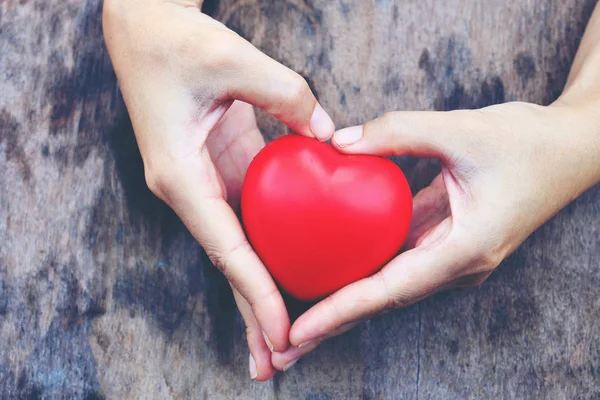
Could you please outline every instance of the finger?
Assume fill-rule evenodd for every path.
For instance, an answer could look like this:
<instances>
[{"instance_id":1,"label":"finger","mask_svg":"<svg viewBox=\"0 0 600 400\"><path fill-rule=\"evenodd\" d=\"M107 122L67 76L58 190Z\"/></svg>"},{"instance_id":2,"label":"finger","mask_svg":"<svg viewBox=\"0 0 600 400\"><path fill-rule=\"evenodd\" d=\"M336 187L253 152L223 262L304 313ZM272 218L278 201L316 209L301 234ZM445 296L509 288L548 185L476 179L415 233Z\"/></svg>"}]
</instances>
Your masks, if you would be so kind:
<instances>
[{"instance_id":1,"label":"finger","mask_svg":"<svg viewBox=\"0 0 600 400\"><path fill-rule=\"evenodd\" d=\"M249 371L251 379L259 381L268 381L276 372L271 362L271 352L263 336L261 328L252 311L252 309L248 303L238 291L232 287L233 292L236 303L246 325L246 334L249 350Z\"/></svg>"},{"instance_id":2,"label":"finger","mask_svg":"<svg viewBox=\"0 0 600 400\"><path fill-rule=\"evenodd\" d=\"M161 197L172 207L195 238L203 247L214 265L218 268L249 303L255 316L263 330L277 350L283 351L287 348L290 323L286 308L280 293L270 275L248 242L236 215L217 189L208 189L205 181L214 182L217 175L211 163L208 152L205 148L189 165L178 165L178 170L167 175L169 181L167 190L153 189L155 193L163 193Z\"/></svg>"},{"instance_id":3,"label":"finger","mask_svg":"<svg viewBox=\"0 0 600 400\"><path fill-rule=\"evenodd\" d=\"M239 49L234 55L237 59L237 66L231 69L222 79L227 79L226 83L229 89L229 94L232 98L246 102L258 107L277 118L297 133L324 141L329 140L335 131L334 123L315 97L305 79L295 72L274 60L253 47L250 51Z\"/></svg>"},{"instance_id":4,"label":"finger","mask_svg":"<svg viewBox=\"0 0 600 400\"><path fill-rule=\"evenodd\" d=\"M478 112L466 110L458 110L449 112L393 112L359 126L350 127L337 131L334 135L332 142L338 150L347 153L362 153L384 155L407 155L438 158L444 159L451 158L455 151L462 148L465 134L476 129L479 123Z\"/></svg>"},{"instance_id":5,"label":"finger","mask_svg":"<svg viewBox=\"0 0 600 400\"><path fill-rule=\"evenodd\" d=\"M465 258L465 253L460 245L450 238L451 220L447 219L435 228L430 243L404 253L393 260L377 273L370 277L354 283L338 291L316 305L300 317L294 324L290 332L290 341L293 347L322 336L348 323L366 318L388 309L404 307L412 304L436 292L447 283L455 279L456 271L460 271Z\"/></svg>"},{"instance_id":6,"label":"finger","mask_svg":"<svg viewBox=\"0 0 600 400\"><path fill-rule=\"evenodd\" d=\"M309 353L318 347L322 342L326 340L342 334L352 329L359 323L353 322L340 327L324 336L307 342L300 347L290 347L284 352L276 352L272 353L271 362L276 369L282 371L287 371L298 362L301 357Z\"/></svg>"},{"instance_id":7,"label":"finger","mask_svg":"<svg viewBox=\"0 0 600 400\"><path fill-rule=\"evenodd\" d=\"M285 305L280 293L268 272L247 241L237 218L233 211L223 199L215 199L207 202L192 215L197 215L201 224L198 229L194 229L212 261L249 303L257 320L270 341L277 350L285 350L288 346L288 336L290 324Z\"/></svg>"},{"instance_id":8,"label":"finger","mask_svg":"<svg viewBox=\"0 0 600 400\"><path fill-rule=\"evenodd\" d=\"M417 193L413 200L413 217L411 222L411 226L404 245L407 250L416 247L434 227L450 216L450 204L447 191L446 190L442 174L439 174L430 185Z\"/></svg>"}]
</instances>

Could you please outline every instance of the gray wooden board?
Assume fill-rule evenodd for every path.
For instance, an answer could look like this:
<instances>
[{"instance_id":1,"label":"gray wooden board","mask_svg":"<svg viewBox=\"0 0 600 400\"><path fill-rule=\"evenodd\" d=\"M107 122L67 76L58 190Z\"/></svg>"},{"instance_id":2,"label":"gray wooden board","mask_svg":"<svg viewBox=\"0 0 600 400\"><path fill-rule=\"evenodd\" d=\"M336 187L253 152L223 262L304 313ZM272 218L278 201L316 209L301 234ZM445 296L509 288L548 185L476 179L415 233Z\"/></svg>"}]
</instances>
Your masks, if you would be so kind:
<instances>
[{"instance_id":1,"label":"gray wooden board","mask_svg":"<svg viewBox=\"0 0 600 400\"><path fill-rule=\"evenodd\" d=\"M600 391L600 187L593 188L541 228L479 288L440 294L412 307L373 320L323 346L265 385L249 380L244 329L227 284L171 211L148 191L132 131L102 39L100 0L1 0L0 15L0 398L127 398L394 399L537 398L560 399L599 399ZM253 42L262 50L305 76L339 127L356 124L393 109L418 110L468 108L515 100L547 104L559 95L595 0L447 0L339 0L207 1L204 9ZM398 158L415 191L426 185L440 168L435 161ZM259 123L268 139L284 133L284 128L259 111Z\"/></svg>"}]
</instances>

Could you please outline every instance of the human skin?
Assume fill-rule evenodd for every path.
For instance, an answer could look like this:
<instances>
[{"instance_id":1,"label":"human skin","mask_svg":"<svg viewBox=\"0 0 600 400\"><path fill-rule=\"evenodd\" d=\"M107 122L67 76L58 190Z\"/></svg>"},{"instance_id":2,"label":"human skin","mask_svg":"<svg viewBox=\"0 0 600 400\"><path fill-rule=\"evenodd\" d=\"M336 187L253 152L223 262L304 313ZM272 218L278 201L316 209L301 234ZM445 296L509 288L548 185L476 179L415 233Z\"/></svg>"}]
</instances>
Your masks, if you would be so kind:
<instances>
[{"instance_id":1,"label":"human skin","mask_svg":"<svg viewBox=\"0 0 600 400\"><path fill-rule=\"evenodd\" d=\"M104 0L103 27L105 40L132 123L143 160L147 184L154 194L164 201L175 211L192 234L204 248L211 260L224 274L232 286L236 300L247 325L247 336L250 349L249 368L252 379L266 380L275 373L271 360L271 350L285 351L289 345L290 321L281 295L268 272L247 241L236 214L243 177L251 160L265 144L256 122L253 106L260 107L300 134L322 140L329 140L335 131L333 122L317 101L305 80L299 75L260 52L240 36L201 12L202 1L171 0Z\"/></svg>"},{"instance_id":2,"label":"human skin","mask_svg":"<svg viewBox=\"0 0 600 400\"><path fill-rule=\"evenodd\" d=\"M391 154L441 158L443 172L414 198L414 219L406 251L373 276L348 286L311 308L291 326L285 306L269 274L247 242L235 213L243 177L251 159L265 145L255 121L252 105L265 109L300 134L325 140L332 137L335 127L302 78L263 54L221 24L199 12L203 1L105 0L103 21L105 38L142 155L148 184L154 193L172 207L232 285L234 296L245 322L250 353L249 366L251 379L266 381L278 370L285 370L327 338L351 329L357 322L390 309L405 307L441 290L478 285L537 228L600 179L600 10L595 9L562 96L548 107L524 103L508 103L477 110L444 112L393 112L359 127L338 130L332 143L342 153Z\"/></svg>"},{"instance_id":3,"label":"human skin","mask_svg":"<svg viewBox=\"0 0 600 400\"><path fill-rule=\"evenodd\" d=\"M414 197L414 217L407 245L408 249L374 275L345 287L317 304L296 320L290 331L291 346L287 351L273 353L272 364L282 371L293 365L298 358L314 349L324 340L351 329L357 322L389 310L408 306L442 290L479 285L533 232L569 203L600 181L600 6L598 4L590 20L562 95L553 104L546 106L516 102L492 106L477 110L462 110L447 112L393 112L360 126L343 129L335 133L332 143L340 152L348 154L403 155L439 158L443 164L441 175Z\"/></svg>"}]
</instances>

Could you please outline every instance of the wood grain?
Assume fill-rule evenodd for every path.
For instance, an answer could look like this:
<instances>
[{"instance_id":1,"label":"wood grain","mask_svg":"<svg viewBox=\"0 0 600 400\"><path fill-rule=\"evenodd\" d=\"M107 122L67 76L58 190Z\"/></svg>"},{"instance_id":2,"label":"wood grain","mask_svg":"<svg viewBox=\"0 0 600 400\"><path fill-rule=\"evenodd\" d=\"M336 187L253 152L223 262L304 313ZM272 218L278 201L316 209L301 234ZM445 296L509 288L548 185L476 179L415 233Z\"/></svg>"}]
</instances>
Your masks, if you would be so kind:
<instances>
[{"instance_id":1,"label":"wood grain","mask_svg":"<svg viewBox=\"0 0 600 400\"><path fill-rule=\"evenodd\" d=\"M236 310L228 286L172 212L148 191L131 126L103 43L100 0L4 0L0 2L0 297L0 398L108 398L413 399L517 398L598 399L600 393L600 187L593 188L541 228L480 288L441 294L412 307L375 319L330 342L266 384L253 383L248 377L244 326ZM561 92L585 25L597 1L481 0L339 0L205 1L204 8L271 56L304 75L340 128L368 120L386 111L472 108L512 100L549 104ZM436 162L402 157L397 160L407 173L414 190L426 186L440 167ZM259 111L259 123L267 139L285 133L282 126Z\"/></svg>"}]
</instances>

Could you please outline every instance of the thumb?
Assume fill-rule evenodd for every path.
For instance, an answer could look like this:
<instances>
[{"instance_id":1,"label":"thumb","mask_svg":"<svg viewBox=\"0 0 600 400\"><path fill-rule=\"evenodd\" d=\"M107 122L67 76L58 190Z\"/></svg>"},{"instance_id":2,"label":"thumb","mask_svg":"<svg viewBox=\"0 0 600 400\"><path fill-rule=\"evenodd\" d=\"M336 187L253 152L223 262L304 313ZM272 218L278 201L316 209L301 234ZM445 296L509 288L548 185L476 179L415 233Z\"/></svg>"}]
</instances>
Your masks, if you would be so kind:
<instances>
[{"instance_id":1,"label":"thumb","mask_svg":"<svg viewBox=\"0 0 600 400\"><path fill-rule=\"evenodd\" d=\"M333 331L350 323L364 319L394 308L403 308L415 303L438 291L454 279L455 271L460 270L467 251L461 241L458 241L452 230L452 222L449 217L436 227L425 243L398 256L382 269L369 277L353 283L339 290L315 305L295 321L290 332L290 343L297 347L306 347L305 343L328 336Z\"/></svg>"},{"instance_id":2,"label":"thumb","mask_svg":"<svg viewBox=\"0 0 600 400\"><path fill-rule=\"evenodd\" d=\"M356 126L343 129L336 132L332 141L334 146L340 151L346 153L359 153L383 155L406 155L446 159L451 158L454 153L462 148L466 139L465 134L476 130L479 122L475 112L467 110L459 110L448 112L394 112L386 114L361 126Z\"/></svg>"},{"instance_id":3,"label":"thumb","mask_svg":"<svg viewBox=\"0 0 600 400\"><path fill-rule=\"evenodd\" d=\"M246 51L241 54L240 67L231 70L227 79L229 88L228 93L232 98L246 102L258 107L280 120L297 133L324 141L329 140L333 135L335 128L333 121L317 100L306 81L303 77L254 48L250 51Z\"/></svg>"}]
</instances>

